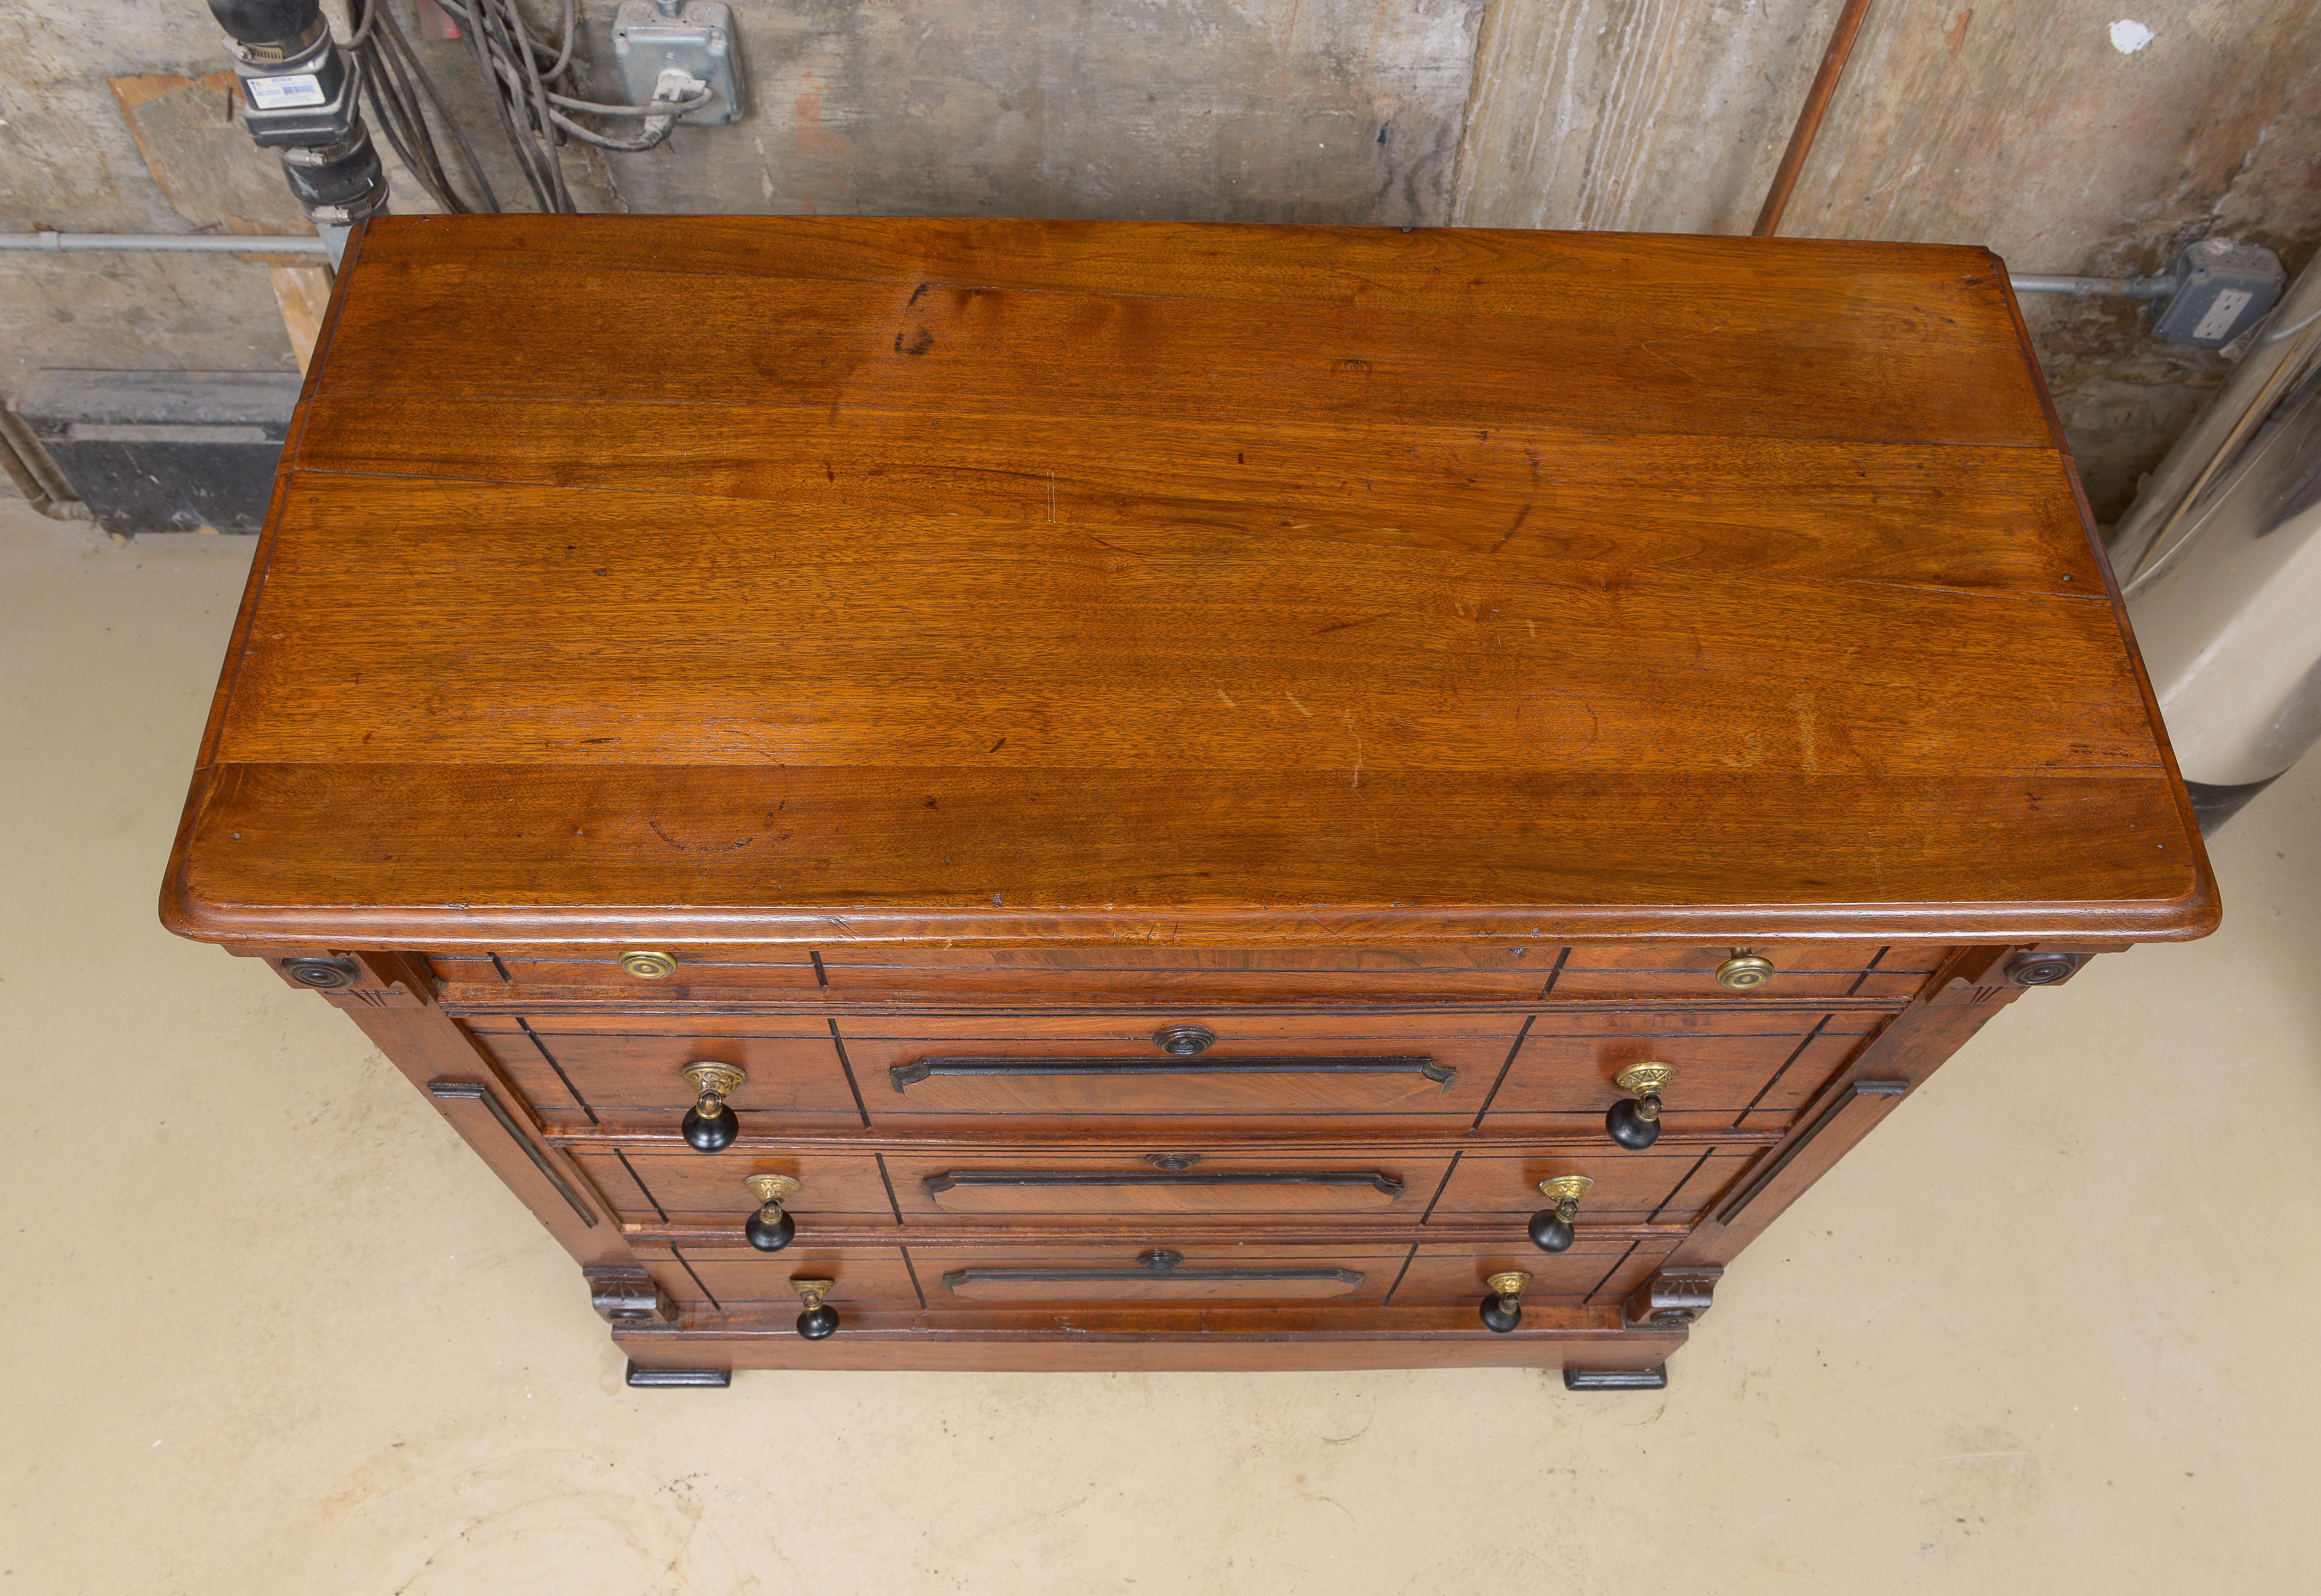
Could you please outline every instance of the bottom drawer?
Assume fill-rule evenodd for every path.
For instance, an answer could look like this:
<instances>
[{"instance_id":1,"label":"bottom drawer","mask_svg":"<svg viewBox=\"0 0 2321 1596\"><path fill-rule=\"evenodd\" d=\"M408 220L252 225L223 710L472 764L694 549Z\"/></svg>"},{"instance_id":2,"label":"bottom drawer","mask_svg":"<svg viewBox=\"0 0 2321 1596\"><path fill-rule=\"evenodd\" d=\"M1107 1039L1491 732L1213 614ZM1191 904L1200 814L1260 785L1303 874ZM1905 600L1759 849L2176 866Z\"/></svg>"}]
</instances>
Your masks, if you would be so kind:
<instances>
[{"instance_id":1,"label":"bottom drawer","mask_svg":"<svg viewBox=\"0 0 2321 1596\"><path fill-rule=\"evenodd\" d=\"M687 1314L783 1315L797 1308L796 1280L827 1280L833 1307L888 1313L1100 1306L1372 1307L1422 1308L1479 1304L1491 1275L1507 1270L1528 1273L1525 1300L1573 1305L1616 1303L1649 1277L1677 1243L1582 1239L1564 1254L1547 1255L1518 1240L1508 1245L1214 1243L1155 1240L1142 1242L822 1248L801 1242L771 1255L740 1247L640 1247L643 1266Z\"/></svg>"},{"instance_id":2,"label":"bottom drawer","mask_svg":"<svg viewBox=\"0 0 2321 1596\"><path fill-rule=\"evenodd\" d=\"M834 1282L827 1296L832 1302L882 1310L919 1310L922 1301L901 1248L821 1248L801 1241L772 1255L744 1246L731 1248L690 1247L637 1248L643 1266L684 1311L761 1314L775 1310L796 1311L800 1300L792 1281L815 1278Z\"/></svg>"},{"instance_id":3,"label":"bottom drawer","mask_svg":"<svg viewBox=\"0 0 2321 1596\"><path fill-rule=\"evenodd\" d=\"M1003 1247L912 1247L910 1254L929 1308L973 1305L1115 1303L1382 1303L1408 1257L1408 1246L1178 1244L1158 1241L1147 1244L1035 1245Z\"/></svg>"},{"instance_id":4,"label":"bottom drawer","mask_svg":"<svg viewBox=\"0 0 2321 1596\"><path fill-rule=\"evenodd\" d=\"M1546 1254L1519 1240L1508 1246L1484 1248L1426 1245L1419 1246L1389 1300L1396 1307L1477 1303L1488 1292L1488 1278L1504 1271L1521 1271L1532 1276L1522 1294L1525 1300L1583 1304L1616 1303L1649 1277L1677 1244L1674 1240L1634 1243L1582 1239L1563 1254Z\"/></svg>"}]
</instances>

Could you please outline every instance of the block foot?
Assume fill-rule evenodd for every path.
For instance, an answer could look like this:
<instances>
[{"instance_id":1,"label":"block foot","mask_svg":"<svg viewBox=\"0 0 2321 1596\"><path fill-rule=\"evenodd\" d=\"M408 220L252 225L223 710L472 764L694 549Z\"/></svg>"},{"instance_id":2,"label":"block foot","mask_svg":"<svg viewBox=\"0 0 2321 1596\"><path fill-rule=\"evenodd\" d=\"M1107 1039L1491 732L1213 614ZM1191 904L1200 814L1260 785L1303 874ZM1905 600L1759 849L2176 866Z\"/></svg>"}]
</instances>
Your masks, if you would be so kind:
<instances>
[{"instance_id":1,"label":"block foot","mask_svg":"<svg viewBox=\"0 0 2321 1596\"><path fill-rule=\"evenodd\" d=\"M1668 1383L1665 1364L1648 1369L1625 1369L1592 1370L1566 1367L1562 1372L1566 1390L1576 1391L1652 1390L1664 1390Z\"/></svg>"},{"instance_id":2,"label":"block foot","mask_svg":"<svg viewBox=\"0 0 2321 1596\"><path fill-rule=\"evenodd\" d=\"M625 1383L632 1388L695 1387L724 1389L730 1387L733 1372L729 1369L642 1368L632 1360L627 1363Z\"/></svg>"}]
</instances>

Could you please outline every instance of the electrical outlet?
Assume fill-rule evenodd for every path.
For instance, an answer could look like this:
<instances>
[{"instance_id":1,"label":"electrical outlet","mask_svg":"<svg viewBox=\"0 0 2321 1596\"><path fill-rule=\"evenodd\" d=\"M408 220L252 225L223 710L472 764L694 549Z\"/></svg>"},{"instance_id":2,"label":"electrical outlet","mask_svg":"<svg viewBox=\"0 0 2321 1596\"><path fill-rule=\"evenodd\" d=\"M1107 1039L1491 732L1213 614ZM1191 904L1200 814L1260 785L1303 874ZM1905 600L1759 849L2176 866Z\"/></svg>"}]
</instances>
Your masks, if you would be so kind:
<instances>
[{"instance_id":1,"label":"electrical outlet","mask_svg":"<svg viewBox=\"0 0 2321 1596\"><path fill-rule=\"evenodd\" d=\"M733 123L742 117L744 100L743 73L730 7L715 0L624 0L616 12L612 31L614 53L629 103L644 106L657 98L681 97L687 80L706 84L715 96L709 105L683 117L682 126L697 126Z\"/></svg>"},{"instance_id":2,"label":"electrical outlet","mask_svg":"<svg viewBox=\"0 0 2321 1596\"><path fill-rule=\"evenodd\" d=\"M2165 342L2212 348L2230 342L2271 309L2285 287L2286 272L2278 257L2268 248L2213 237L2188 248L2179 259L2173 275L2180 286L2154 312L2153 333Z\"/></svg>"}]
</instances>

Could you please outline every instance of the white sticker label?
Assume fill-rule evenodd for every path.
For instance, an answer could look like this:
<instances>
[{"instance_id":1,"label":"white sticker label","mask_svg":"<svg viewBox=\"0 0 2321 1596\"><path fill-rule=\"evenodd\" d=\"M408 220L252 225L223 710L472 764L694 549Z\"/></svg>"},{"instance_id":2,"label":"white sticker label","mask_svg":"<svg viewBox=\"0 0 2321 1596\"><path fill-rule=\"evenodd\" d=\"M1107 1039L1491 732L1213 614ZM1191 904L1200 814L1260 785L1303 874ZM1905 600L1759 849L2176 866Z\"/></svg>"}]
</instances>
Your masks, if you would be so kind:
<instances>
[{"instance_id":1,"label":"white sticker label","mask_svg":"<svg viewBox=\"0 0 2321 1596\"><path fill-rule=\"evenodd\" d=\"M251 101L259 109L268 111L323 105L327 100L314 75L289 75L278 77L253 78L245 80Z\"/></svg>"},{"instance_id":2,"label":"white sticker label","mask_svg":"<svg viewBox=\"0 0 2321 1596\"><path fill-rule=\"evenodd\" d=\"M2191 336L2198 341L2220 341L2253 296L2253 291L2226 289L2220 291L2209 309L2194 327Z\"/></svg>"}]
</instances>

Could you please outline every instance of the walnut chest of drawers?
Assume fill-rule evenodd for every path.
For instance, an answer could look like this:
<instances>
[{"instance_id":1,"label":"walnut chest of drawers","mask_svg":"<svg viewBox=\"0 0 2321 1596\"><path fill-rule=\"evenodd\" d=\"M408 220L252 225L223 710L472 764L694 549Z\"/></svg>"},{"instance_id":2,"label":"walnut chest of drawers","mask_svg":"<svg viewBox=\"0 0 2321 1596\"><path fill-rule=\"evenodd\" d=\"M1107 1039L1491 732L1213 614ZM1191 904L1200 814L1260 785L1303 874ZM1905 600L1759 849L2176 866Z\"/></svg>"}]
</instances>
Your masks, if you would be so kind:
<instances>
[{"instance_id":1,"label":"walnut chest of drawers","mask_svg":"<svg viewBox=\"0 0 2321 1596\"><path fill-rule=\"evenodd\" d=\"M568 1251L641 1383L723 1383L733 1368L1348 1368L1447 1363L1561 1366L1573 1386L1657 1384L1732 1258L2004 1004L2106 952L2211 929L2214 884L1999 261L1979 249L1543 233L985 222L509 216L374 220L352 241L285 458L162 897L170 928L262 962L361 1026Z\"/></svg>"}]
</instances>

